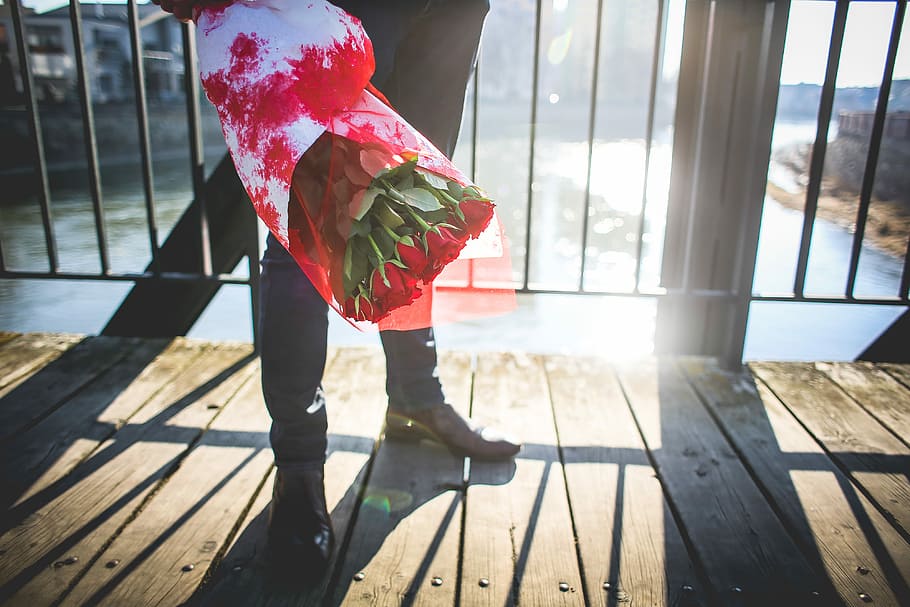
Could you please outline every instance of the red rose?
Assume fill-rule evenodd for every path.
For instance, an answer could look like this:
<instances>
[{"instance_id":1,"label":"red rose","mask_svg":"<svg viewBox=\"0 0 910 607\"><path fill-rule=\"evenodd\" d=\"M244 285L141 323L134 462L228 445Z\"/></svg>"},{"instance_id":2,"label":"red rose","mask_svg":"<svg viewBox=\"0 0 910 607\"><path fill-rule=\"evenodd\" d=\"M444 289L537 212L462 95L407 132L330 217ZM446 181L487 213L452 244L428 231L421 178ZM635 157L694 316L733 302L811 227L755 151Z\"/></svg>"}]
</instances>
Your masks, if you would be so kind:
<instances>
[{"instance_id":1,"label":"red rose","mask_svg":"<svg viewBox=\"0 0 910 607\"><path fill-rule=\"evenodd\" d=\"M466 228L467 232L473 237L478 237L489 224L493 216L493 204L487 200L477 199L466 199L459 202L459 207L464 215Z\"/></svg>"},{"instance_id":2,"label":"red rose","mask_svg":"<svg viewBox=\"0 0 910 607\"><path fill-rule=\"evenodd\" d=\"M348 297L343 304L343 311L345 316L356 321L367 320L371 320L371 316L369 313L371 310L370 305L366 300L362 300L359 311L358 312L354 297Z\"/></svg>"},{"instance_id":3,"label":"red rose","mask_svg":"<svg viewBox=\"0 0 910 607\"><path fill-rule=\"evenodd\" d=\"M419 246L407 245L399 241L396 245L396 249L400 259L408 268L413 275L417 276L421 276L425 269L428 262L427 257L423 249Z\"/></svg>"},{"instance_id":4,"label":"red rose","mask_svg":"<svg viewBox=\"0 0 910 607\"><path fill-rule=\"evenodd\" d=\"M454 232L446 228L437 228L440 232L431 231L426 234L428 264L425 271L421 276L424 281L428 282L434 279L446 265L457 258L469 235L466 231Z\"/></svg>"},{"instance_id":5,"label":"red rose","mask_svg":"<svg viewBox=\"0 0 910 607\"><path fill-rule=\"evenodd\" d=\"M373 305L376 312L371 320L378 320L397 308L409 304L420 294L420 290L417 286L417 278L412 274L386 261L384 265L385 276L389 284L387 286L378 270L374 270L371 281L371 289Z\"/></svg>"}]
</instances>

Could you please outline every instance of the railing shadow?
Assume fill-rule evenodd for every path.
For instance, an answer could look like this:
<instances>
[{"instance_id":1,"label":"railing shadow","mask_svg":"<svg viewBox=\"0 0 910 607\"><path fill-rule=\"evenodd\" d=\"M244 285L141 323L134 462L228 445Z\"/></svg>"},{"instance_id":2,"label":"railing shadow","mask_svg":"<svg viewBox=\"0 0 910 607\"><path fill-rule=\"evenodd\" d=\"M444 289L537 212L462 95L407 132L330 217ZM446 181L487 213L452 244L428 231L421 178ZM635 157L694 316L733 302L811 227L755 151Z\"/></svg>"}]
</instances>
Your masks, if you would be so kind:
<instances>
[{"instance_id":1,"label":"railing shadow","mask_svg":"<svg viewBox=\"0 0 910 607\"><path fill-rule=\"evenodd\" d=\"M136 499L144 496L175 470L205 432L203 427L170 426L166 423L189 406L195 404L253 361L251 354L229 364L211 379L197 386L141 423L129 423L119 429L113 424L98 423L95 418L132 382L167 343L150 340L154 347L128 353L128 362L96 377L78 397L84 400L88 410L68 401L75 408L56 419L51 416L44 420L48 427L36 426L5 447L2 467L3 481L2 547L0 600L13 596L44 570L51 568L69 551L115 516L127 521L138 507ZM136 452L148 440L172 445L126 487L112 495L85 496L83 487L86 481L115 477L124 466L135 465ZM100 511L84 516L62 534L59 530L71 522L63 519L38 535L39 540L27 544L17 536L44 525L58 516L55 505L68 500ZM73 469L52 470L73 444L90 437L92 444L105 446L72 461ZM267 433L259 433L258 448L267 445ZM90 430L82 433L65 428L67 422L83 430ZM61 438L54 437L54 429L63 431ZM164 533L161 542L171 533ZM40 381L37 375L30 380ZM103 382L104 389L96 390Z\"/></svg>"},{"instance_id":2,"label":"railing shadow","mask_svg":"<svg viewBox=\"0 0 910 607\"><path fill-rule=\"evenodd\" d=\"M842 470L834 461L840 453L826 454L815 436L769 390L759 390L759 383L748 368L735 372L725 372L710 364L704 367L662 360L660 377L675 385L677 376L684 376L701 401L703 408L724 438L723 450L742 463L747 476L740 481L745 489L754 488L764 499L756 506L768 509L779 521L784 534L776 539L768 527L763 535L752 535L739 552L753 554L725 571L742 576L735 594L728 588L714 588L718 600L725 605L842 605L845 587L855 587L853 600L890 602L887 596L868 594L870 570L880 588L885 585L900 605L910 600L905 562L897 562L891 551L901 528L888 526L881 517L876 525L861 499L862 487L851 482L848 470ZM692 466L715 481L707 489L721 495L737 494L739 489L719 486L723 479L715 473L711 458L721 456L705 451L693 453ZM876 453L864 454L875 459L877 472L905 474L910 470L908 457ZM664 450L684 447L688 438L677 433L673 427L665 425L660 441ZM697 553L712 549L698 525L686 524ZM795 482L801 473L812 473L813 488ZM807 495L806 491L820 491L829 498L825 504ZM768 559L760 553L768 548L776 552ZM745 566L756 557L758 565L750 570ZM759 513L753 509L746 514L758 521ZM663 406L673 406L673 397L669 396ZM852 563L865 553L867 561ZM768 413L781 416L774 423ZM824 527L843 529L833 533Z\"/></svg>"},{"instance_id":3,"label":"railing shadow","mask_svg":"<svg viewBox=\"0 0 910 607\"><path fill-rule=\"evenodd\" d=\"M484 465L484 473L467 483L462 480L464 462L439 447L384 439L375 460L365 463L332 510L333 523L338 534L338 546L329 575L311 587L283 572L284 568L271 563L266 553L267 504L253 516L222 559L209 584L200 588L188 603L194 605L246 605L251 604L340 605L356 590L355 574L369 567L387 539L399 525L432 501L444 499L445 511L436 527L424 529L433 536L427 541L421 540L427 547L401 601L402 605L412 604L416 589L425 582L431 564L439 552L444 537L455 527L455 533L460 534L461 520L455 516L469 484L504 484L510 481L516 468L513 461ZM334 446L343 441L345 452L359 445L358 453L370 455L374 441L364 438L352 444L350 438L330 434L327 470L331 470L331 458L338 452ZM268 483L261 491L271 491ZM446 584L457 584L456 580L447 580Z\"/></svg>"},{"instance_id":4,"label":"railing shadow","mask_svg":"<svg viewBox=\"0 0 910 607\"><path fill-rule=\"evenodd\" d=\"M351 452L366 459L332 509L341 546L331 574L316 588L304 588L276 575L264 556L267 503L261 497L237 536L189 603L210 605L287 604L341 604L357 587L352 574L370 568L389 537L430 502L445 500L435 527L426 527L425 549L401 602L408 605L425 581L448 533L464 534L457 512L470 485L508 485L523 459L543 463L543 471L535 491L522 542L514 547L513 599L527 576L528 559L539 523L544 496L555 466L592 463L617 465L609 580L622 577L620 548L624 540L625 484L627 467L655 465L669 509L663 527L679 527L686 544L663 543L665 563L680 563L690 556L707 588L698 598L670 589L673 604L768 605L840 604L836 585L844 586L830 571L830 547L823 546L818 537L818 514L809 511L793 476L799 472L827 472L843 497L853 524L876 562L867 563L900 601L910 599L905 562L898 561L854 482L824 451L789 449L766 409L769 404L749 370L723 376L726 388L713 393L688 369L671 360L659 360L656 369L658 434L644 428L645 448L579 445L527 444L514 462L472 463L468 481L463 478L463 461L436 447L388 441L380 444L366 436L329 435L329 459ZM204 435L205 445L266 448L267 433L181 427L165 423L250 363L246 357L168 405L147 421L119 428L95 424L84 437L115 439L67 474L18 502L3 515L3 530L10 530L66 494L90 476L118 464L120 454L145 439L148 427L157 427L154 442L186 445L178 456L151 472L103 510L43 553L10 566L11 553L3 553L8 573L0 597L10 596L154 484L171 473ZM4 506L9 506L56 461L55 457L83 435L67 433L46 457L12 452L4 460ZM718 574L709 556L729 525L737 537L752 538L734 553L757 553L760 565L750 570L745 557ZM91 595L99 602L188 520L188 512L182 512L112 580ZM155 353L154 348L131 359L136 370L109 377L102 371L93 382L111 379L108 388L125 387ZM907 475L907 457L873 453L887 472ZM741 498L745 527L722 519L726 501ZM241 465L195 501L192 509L200 508L237 473ZM33 438L37 426L8 444L10 449ZM640 415L643 404L627 394L629 408ZM618 605L624 599L616 592L605 598L606 605ZM737 479L719 471L724 467L744 470ZM784 411L806 441L814 438ZM761 553L769 548L792 549L792 554ZM776 525L783 531L778 538L763 535ZM738 574L735 588L717 584ZM100 399L92 410L101 411L110 402ZM17 462L33 461L28 469L16 470ZM582 577L600 572L587 571L579 559ZM260 491L269 492L272 486L265 482Z\"/></svg>"}]
</instances>

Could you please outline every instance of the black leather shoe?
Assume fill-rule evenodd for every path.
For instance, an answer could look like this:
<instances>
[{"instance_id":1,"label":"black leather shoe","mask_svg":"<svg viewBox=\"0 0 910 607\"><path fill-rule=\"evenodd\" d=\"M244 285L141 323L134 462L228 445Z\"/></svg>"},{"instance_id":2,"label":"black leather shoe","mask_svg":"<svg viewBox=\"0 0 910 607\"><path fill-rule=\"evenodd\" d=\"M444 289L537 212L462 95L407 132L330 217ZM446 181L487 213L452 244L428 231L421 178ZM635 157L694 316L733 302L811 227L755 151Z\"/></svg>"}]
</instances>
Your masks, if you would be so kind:
<instances>
[{"instance_id":1,"label":"black leather shoe","mask_svg":"<svg viewBox=\"0 0 910 607\"><path fill-rule=\"evenodd\" d=\"M386 416L386 438L416 440L427 438L442 443L455 455L471 457L475 459L497 460L512 457L520 451L522 445L513 439L499 433L492 429L478 426L469 418L464 418L448 403L421 410L408 412L397 410L390 406Z\"/></svg>"},{"instance_id":2,"label":"black leather shoe","mask_svg":"<svg viewBox=\"0 0 910 607\"><path fill-rule=\"evenodd\" d=\"M324 472L322 468L310 470L278 470L273 488L273 495L269 515L267 536L270 560L277 571L283 573L292 573L307 582L320 580L327 572L335 541L330 515L327 509L324 487Z\"/></svg>"}]
</instances>

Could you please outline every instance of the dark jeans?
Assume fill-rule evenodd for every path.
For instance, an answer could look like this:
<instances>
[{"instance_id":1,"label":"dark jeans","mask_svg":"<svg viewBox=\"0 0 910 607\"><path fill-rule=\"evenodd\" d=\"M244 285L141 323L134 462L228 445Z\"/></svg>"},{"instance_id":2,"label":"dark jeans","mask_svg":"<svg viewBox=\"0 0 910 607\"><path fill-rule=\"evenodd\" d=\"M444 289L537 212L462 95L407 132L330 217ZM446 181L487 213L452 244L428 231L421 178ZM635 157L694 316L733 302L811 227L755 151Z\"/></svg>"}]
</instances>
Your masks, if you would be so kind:
<instances>
[{"instance_id":1,"label":"dark jeans","mask_svg":"<svg viewBox=\"0 0 910 607\"><path fill-rule=\"evenodd\" d=\"M372 83L385 94L401 115L450 157L454 149L461 121L466 85L475 61L483 20L490 6L486 0L338 0L336 4L359 18L372 41L377 64ZM328 317L328 306L284 248L270 234L262 261L260 323L263 396L272 419L270 438L278 467L320 467L325 460L327 420L321 382L325 366ZM441 404L445 400L438 377L435 343L432 328L409 331L384 331L380 333L387 364L387 395L395 409L412 410Z\"/></svg>"}]
</instances>

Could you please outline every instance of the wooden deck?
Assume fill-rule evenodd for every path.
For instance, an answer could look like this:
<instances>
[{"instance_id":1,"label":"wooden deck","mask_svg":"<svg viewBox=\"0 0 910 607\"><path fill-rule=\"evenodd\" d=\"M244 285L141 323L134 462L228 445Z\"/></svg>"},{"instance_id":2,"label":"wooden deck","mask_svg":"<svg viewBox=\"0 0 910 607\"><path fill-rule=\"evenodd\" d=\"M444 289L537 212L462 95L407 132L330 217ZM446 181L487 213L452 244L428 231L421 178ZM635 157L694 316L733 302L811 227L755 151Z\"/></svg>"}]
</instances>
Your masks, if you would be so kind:
<instances>
[{"instance_id":1,"label":"wooden deck","mask_svg":"<svg viewBox=\"0 0 910 607\"><path fill-rule=\"evenodd\" d=\"M513 463L467 462L430 443L415 445L380 440L384 413L384 362L377 348L331 351L326 376L330 432L326 490L341 546L330 578L317 588L299 588L272 578L263 560L263 539L273 468L255 358L247 345L35 334L0 334L0 418L4 515L0 551L0 603L12 605L396 605L865 605L910 606L910 366L858 364L755 364L745 373L727 374L705 359L652 359L616 366L596 359L518 354L443 354L441 370L451 403L475 417L510 430L526 443Z\"/></svg>"}]
</instances>

